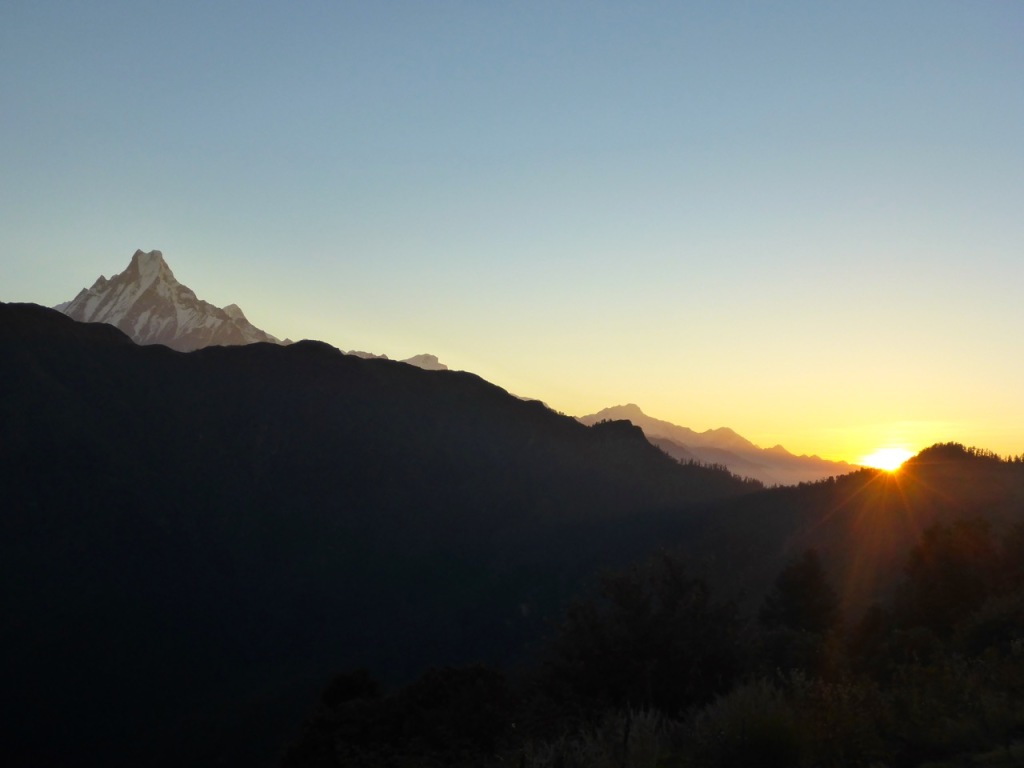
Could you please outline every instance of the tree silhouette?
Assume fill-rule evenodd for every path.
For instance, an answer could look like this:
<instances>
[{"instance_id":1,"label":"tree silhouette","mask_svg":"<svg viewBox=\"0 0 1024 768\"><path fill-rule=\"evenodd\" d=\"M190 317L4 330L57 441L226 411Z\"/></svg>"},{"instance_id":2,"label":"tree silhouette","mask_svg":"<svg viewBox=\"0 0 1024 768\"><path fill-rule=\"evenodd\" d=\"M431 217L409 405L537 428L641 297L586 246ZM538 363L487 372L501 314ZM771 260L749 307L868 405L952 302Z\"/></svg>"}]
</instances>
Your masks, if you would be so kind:
<instances>
[{"instance_id":1,"label":"tree silhouette","mask_svg":"<svg viewBox=\"0 0 1024 768\"><path fill-rule=\"evenodd\" d=\"M553 644L553 653L548 665L549 681L562 690L585 700L606 705L654 708L674 714L695 704L699 704L728 689L738 671L737 643L738 625L734 604L713 602L706 582L688 575L682 561L664 553L641 566L605 577L599 598L574 604Z\"/></svg>"},{"instance_id":2,"label":"tree silhouette","mask_svg":"<svg viewBox=\"0 0 1024 768\"><path fill-rule=\"evenodd\" d=\"M794 630L822 634L834 627L839 617L838 599L827 579L815 550L806 550L803 555L789 563L779 574L772 590L765 599L759 615L759 622L768 629L784 628Z\"/></svg>"},{"instance_id":3,"label":"tree silhouette","mask_svg":"<svg viewBox=\"0 0 1024 768\"><path fill-rule=\"evenodd\" d=\"M999 559L992 540L989 522L979 518L958 520L950 525L939 525L929 528L909 556L906 568L907 579L901 598L901 613L907 623L928 628L942 637L947 637L959 622L971 614L992 593Z\"/></svg>"}]
</instances>

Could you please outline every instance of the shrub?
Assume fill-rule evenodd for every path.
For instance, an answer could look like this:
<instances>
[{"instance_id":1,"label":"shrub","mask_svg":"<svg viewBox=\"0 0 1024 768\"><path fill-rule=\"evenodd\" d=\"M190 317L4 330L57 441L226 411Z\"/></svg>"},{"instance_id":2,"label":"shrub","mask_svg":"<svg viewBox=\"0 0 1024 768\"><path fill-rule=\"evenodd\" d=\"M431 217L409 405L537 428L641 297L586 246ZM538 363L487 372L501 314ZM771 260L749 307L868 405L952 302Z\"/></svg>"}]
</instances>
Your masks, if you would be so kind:
<instances>
[{"instance_id":1,"label":"shrub","mask_svg":"<svg viewBox=\"0 0 1024 768\"><path fill-rule=\"evenodd\" d=\"M805 751L803 764L811 766L857 766L870 765L885 757L885 746L877 728L876 717L884 702L882 693L875 685L867 681L851 679L835 682L807 678L795 673L790 680L791 694Z\"/></svg>"},{"instance_id":2,"label":"shrub","mask_svg":"<svg viewBox=\"0 0 1024 768\"><path fill-rule=\"evenodd\" d=\"M890 747L890 753L896 765L916 765L925 760L944 758L989 748L1006 742L1021 725L1022 716L1012 697L1002 690L994 674L997 670L982 663L945 658L941 663L929 666L907 666L900 669L887 693L887 705L879 712L880 732Z\"/></svg>"},{"instance_id":3,"label":"shrub","mask_svg":"<svg viewBox=\"0 0 1024 768\"><path fill-rule=\"evenodd\" d=\"M689 757L694 765L709 768L733 768L737 766L758 766L762 768L785 768L799 765L803 748L797 716L781 690L769 681L762 679L738 687L717 699L695 715L689 723L688 748Z\"/></svg>"},{"instance_id":4,"label":"shrub","mask_svg":"<svg viewBox=\"0 0 1024 768\"><path fill-rule=\"evenodd\" d=\"M672 733L678 726L654 711L620 711L607 714L597 727L586 729L576 734L545 742L527 744L523 747L518 764L524 768L665 768L669 756Z\"/></svg>"}]
</instances>

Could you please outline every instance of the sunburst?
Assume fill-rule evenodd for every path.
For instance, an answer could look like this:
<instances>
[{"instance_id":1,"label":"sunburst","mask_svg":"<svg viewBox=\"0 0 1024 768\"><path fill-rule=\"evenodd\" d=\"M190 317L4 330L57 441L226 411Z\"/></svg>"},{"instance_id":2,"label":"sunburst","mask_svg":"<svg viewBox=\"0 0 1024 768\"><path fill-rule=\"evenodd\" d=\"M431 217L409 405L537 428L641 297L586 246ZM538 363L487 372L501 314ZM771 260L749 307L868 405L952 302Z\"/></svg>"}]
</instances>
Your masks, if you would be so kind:
<instances>
[{"instance_id":1,"label":"sunburst","mask_svg":"<svg viewBox=\"0 0 1024 768\"><path fill-rule=\"evenodd\" d=\"M858 463L861 465L881 469L890 472L894 472L898 470L907 459L911 458L915 454L911 451L902 447L888 447L886 448L881 448L868 455L862 457Z\"/></svg>"}]
</instances>

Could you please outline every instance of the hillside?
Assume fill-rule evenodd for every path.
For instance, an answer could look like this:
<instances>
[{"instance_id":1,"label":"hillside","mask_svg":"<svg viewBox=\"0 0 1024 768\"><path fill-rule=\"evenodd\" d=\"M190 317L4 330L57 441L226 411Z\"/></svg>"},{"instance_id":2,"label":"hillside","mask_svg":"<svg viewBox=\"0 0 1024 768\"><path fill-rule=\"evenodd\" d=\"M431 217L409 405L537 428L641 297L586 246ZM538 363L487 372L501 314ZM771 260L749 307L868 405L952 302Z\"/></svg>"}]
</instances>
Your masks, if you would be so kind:
<instances>
[{"instance_id":1,"label":"hillside","mask_svg":"<svg viewBox=\"0 0 1024 768\"><path fill-rule=\"evenodd\" d=\"M703 530L690 528L685 536L665 537L678 545L604 578L600 588L568 610L531 673L509 680L498 671L477 666L431 671L407 687L383 692L363 673L338 676L326 684L320 702L281 764L282 768L361 765L529 766L672 765L718 768L753 765L936 766L1018 764L1024 720L1020 707L1024 668L1020 645L1024 624L1024 511L1024 457L1007 460L953 443L927 448L898 475L869 470L825 482L778 489L718 504ZM741 610L727 584L732 579L746 590Z\"/></svg>"},{"instance_id":2,"label":"hillside","mask_svg":"<svg viewBox=\"0 0 1024 768\"><path fill-rule=\"evenodd\" d=\"M694 560L704 564L718 586L727 593L743 593L752 605L762 598L765 587L786 561L809 548L817 549L839 591L844 614L855 620L871 602L888 596L902 572L906 555L929 527L971 517L988 520L997 536L1024 518L1024 461L1001 459L988 453L954 444L940 444L924 450L895 473L868 469L818 482L771 489L739 499L716 502L711 513L701 518L700 530L690 530L681 545Z\"/></svg>"},{"instance_id":3,"label":"hillside","mask_svg":"<svg viewBox=\"0 0 1024 768\"><path fill-rule=\"evenodd\" d=\"M598 569L624 564L654 548L666 530L689 526L694 504L747 493L754 488L723 471L679 465L648 443L638 429L622 422L589 428L465 373L432 372L388 361L358 359L319 342L214 347L183 354L161 346L138 346L111 325L77 323L59 313L30 305L0 305L0 479L7 502L0 539L0 577L5 586L2 616L5 743L18 764L164 764L267 761L301 717L318 685L335 670L366 664L386 679L403 680L429 664L470 661L510 662L520 657L560 608Z\"/></svg>"}]
</instances>

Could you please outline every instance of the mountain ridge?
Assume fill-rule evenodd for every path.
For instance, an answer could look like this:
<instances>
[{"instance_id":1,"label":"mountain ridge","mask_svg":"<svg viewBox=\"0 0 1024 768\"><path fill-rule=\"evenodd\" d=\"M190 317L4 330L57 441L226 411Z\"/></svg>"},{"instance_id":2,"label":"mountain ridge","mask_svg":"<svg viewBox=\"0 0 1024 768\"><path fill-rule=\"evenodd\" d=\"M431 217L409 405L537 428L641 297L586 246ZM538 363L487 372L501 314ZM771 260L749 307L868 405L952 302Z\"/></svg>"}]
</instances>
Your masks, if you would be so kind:
<instances>
[{"instance_id":1,"label":"mountain ridge","mask_svg":"<svg viewBox=\"0 0 1024 768\"><path fill-rule=\"evenodd\" d=\"M365 665L392 680L403 680L429 666L475 660L512 663L547 629L561 607L601 568L622 566L665 539L665 531L698 524L702 504L759 489L721 470L679 464L648 443L640 429L622 422L588 427L468 373L426 371L394 361L356 358L322 342L212 346L183 354L160 345L140 346L113 325L80 322L40 306L0 304L0 481L7 511L0 519L0 581L6 589L0 624L0 668L6 681L0 721L19 724L11 739L38 764L79 765L264 764L309 706L315 689L335 670ZM231 726L261 700L277 709L277 730ZM42 758L32 749L55 749L52 722L67 724L60 737L68 749ZM232 759L209 755L229 749Z\"/></svg>"},{"instance_id":2,"label":"mountain ridge","mask_svg":"<svg viewBox=\"0 0 1024 768\"><path fill-rule=\"evenodd\" d=\"M640 427L650 441L680 461L694 461L724 466L741 477L750 477L769 485L791 485L802 482L811 482L855 471L858 467L844 462L836 462L813 456L793 454L780 445L762 449L730 428L724 427L701 432L649 416L635 403L613 406L578 419L588 425L607 420L626 420Z\"/></svg>"}]
</instances>

